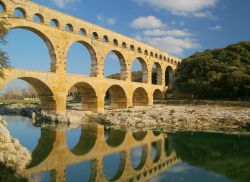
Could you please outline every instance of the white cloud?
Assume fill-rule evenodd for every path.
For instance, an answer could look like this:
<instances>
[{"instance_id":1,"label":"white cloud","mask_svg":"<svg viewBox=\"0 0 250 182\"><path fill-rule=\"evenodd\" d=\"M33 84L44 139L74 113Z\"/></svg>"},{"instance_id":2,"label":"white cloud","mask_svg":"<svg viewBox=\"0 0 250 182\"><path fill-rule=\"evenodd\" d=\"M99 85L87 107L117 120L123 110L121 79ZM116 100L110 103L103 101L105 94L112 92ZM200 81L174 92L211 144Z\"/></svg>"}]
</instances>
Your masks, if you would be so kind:
<instances>
[{"instance_id":1,"label":"white cloud","mask_svg":"<svg viewBox=\"0 0 250 182\"><path fill-rule=\"evenodd\" d=\"M145 17L144 16L140 17L132 21L131 26L132 27L136 29L151 29L160 28L164 27L164 25L162 21L153 16L149 16Z\"/></svg>"},{"instance_id":2,"label":"white cloud","mask_svg":"<svg viewBox=\"0 0 250 182\"><path fill-rule=\"evenodd\" d=\"M80 0L53 0L53 1L57 7L58 6L60 8L65 8L69 6L69 5L78 1Z\"/></svg>"},{"instance_id":3,"label":"white cloud","mask_svg":"<svg viewBox=\"0 0 250 182\"><path fill-rule=\"evenodd\" d=\"M218 25L208 28L211 30L216 31L222 30L222 26Z\"/></svg>"},{"instance_id":4,"label":"white cloud","mask_svg":"<svg viewBox=\"0 0 250 182\"><path fill-rule=\"evenodd\" d=\"M110 25L114 25L116 22L117 21L113 18L105 18L102 14L101 16L100 14L96 16L97 20L102 23Z\"/></svg>"},{"instance_id":5,"label":"white cloud","mask_svg":"<svg viewBox=\"0 0 250 182\"><path fill-rule=\"evenodd\" d=\"M188 31L177 29L164 30L160 29L154 29L152 30L146 30L142 33L146 36L171 36L184 37L191 36L191 32L190 34Z\"/></svg>"},{"instance_id":6,"label":"white cloud","mask_svg":"<svg viewBox=\"0 0 250 182\"><path fill-rule=\"evenodd\" d=\"M173 14L185 16L190 16L190 15L198 17L205 17L210 14L208 11L202 12L207 9L215 6L218 0L134 0L138 3L141 4L147 4L155 8L160 9L164 9L169 11Z\"/></svg>"}]
</instances>

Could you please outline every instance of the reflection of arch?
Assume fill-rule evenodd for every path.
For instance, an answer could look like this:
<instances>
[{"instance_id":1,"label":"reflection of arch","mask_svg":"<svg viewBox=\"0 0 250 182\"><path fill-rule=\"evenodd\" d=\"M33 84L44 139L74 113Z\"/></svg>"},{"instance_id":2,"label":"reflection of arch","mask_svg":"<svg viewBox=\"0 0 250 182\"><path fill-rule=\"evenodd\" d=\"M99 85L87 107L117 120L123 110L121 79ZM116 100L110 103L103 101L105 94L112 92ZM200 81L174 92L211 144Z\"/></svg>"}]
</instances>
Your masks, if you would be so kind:
<instances>
[{"instance_id":1,"label":"reflection of arch","mask_svg":"<svg viewBox=\"0 0 250 182\"><path fill-rule=\"evenodd\" d=\"M51 152L53 148L53 145L56 139L56 131L45 128L41 128L41 136L38 142L38 144L37 146L32 153L32 160L28 166L27 167L27 168L31 168L36 166L46 159L49 155Z\"/></svg>"},{"instance_id":2,"label":"reflection of arch","mask_svg":"<svg viewBox=\"0 0 250 182\"><path fill-rule=\"evenodd\" d=\"M169 66L166 68L165 75L165 85L170 87L170 89L173 85L174 74L173 69L171 66Z\"/></svg>"},{"instance_id":3,"label":"reflection of arch","mask_svg":"<svg viewBox=\"0 0 250 182\"><path fill-rule=\"evenodd\" d=\"M154 63L155 67L155 70L152 71L152 84L154 84L161 85L162 83L162 70L161 65L157 62Z\"/></svg>"},{"instance_id":4,"label":"reflection of arch","mask_svg":"<svg viewBox=\"0 0 250 182\"><path fill-rule=\"evenodd\" d=\"M41 38L46 45L48 49L51 60L51 71L53 72L55 71L55 67L54 66L56 63L56 56L53 44L52 43L46 35L37 29L31 27L25 26L15 26L11 28L14 29L18 29L18 28L30 31L34 33Z\"/></svg>"},{"instance_id":5,"label":"reflection of arch","mask_svg":"<svg viewBox=\"0 0 250 182\"><path fill-rule=\"evenodd\" d=\"M79 95L81 98L82 110L86 111L90 111L97 112L97 107L98 109L97 102L97 97L95 89L89 84L84 82L81 82L77 83L71 87L72 88L73 86L76 87L79 93Z\"/></svg>"},{"instance_id":6,"label":"reflection of arch","mask_svg":"<svg viewBox=\"0 0 250 182\"><path fill-rule=\"evenodd\" d=\"M114 53L118 58L120 63L120 79L122 80L126 80L127 74L127 69L126 62L124 56L120 52L116 50L111 50L113 51L110 51L107 55L110 53Z\"/></svg>"},{"instance_id":7,"label":"reflection of arch","mask_svg":"<svg viewBox=\"0 0 250 182\"><path fill-rule=\"evenodd\" d=\"M161 147L161 141L155 141L157 142L152 142L151 145L151 155L152 153L153 148L156 152L155 155L156 156L151 156L151 158L154 163L158 162L161 156L161 149L162 145Z\"/></svg>"},{"instance_id":8,"label":"reflection of arch","mask_svg":"<svg viewBox=\"0 0 250 182\"><path fill-rule=\"evenodd\" d=\"M91 75L89 76L96 76L98 71L97 60L97 58L96 53L94 49L89 43L82 41L75 41L77 42L73 42L68 48L68 53L70 48L74 43L79 43L85 47L85 49L86 47L90 55L92 63L90 64L92 64L91 67Z\"/></svg>"},{"instance_id":9,"label":"reflection of arch","mask_svg":"<svg viewBox=\"0 0 250 182\"><path fill-rule=\"evenodd\" d=\"M111 109L127 108L127 98L126 94L124 90L121 86L117 85L112 85L114 86L109 87L107 91L109 92L111 101Z\"/></svg>"},{"instance_id":10,"label":"reflection of arch","mask_svg":"<svg viewBox=\"0 0 250 182\"><path fill-rule=\"evenodd\" d=\"M170 136L166 137L164 143L165 143L164 146L166 156L169 157L171 155L172 151L171 142L169 137Z\"/></svg>"},{"instance_id":11,"label":"reflection of arch","mask_svg":"<svg viewBox=\"0 0 250 182\"><path fill-rule=\"evenodd\" d=\"M148 95L145 89L141 87L138 88L134 91L132 101L133 99L133 106L147 106L149 103Z\"/></svg>"},{"instance_id":12,"label":"reflection of arch","mask_svg":"<svg viewBox=\"0 0 250 182\"><path fill-rule=\"evenodd\" d=\"M81 135L77 144L77 145L70 151L76 155L83 155L89 152L94 146L96 142L97 136L97 126L95 125L83 125L81 131Z\"/></svg>"},{"instance_id":13,"label":"reflection of arch","mask_svg":"<svg viewBox=\"0 0 250 182\"><path fill-rule=\"evenodd\" d=\"M160 89L156 89L153 94L153 101L165 100L164 99L164 98L163 94Z\"/></svg>"},{"instance_id":14,"label":"reflection of arch","mask_svg":"<svg viewBox=\"0 0 250 182\"><path fill-rule=\"evenodd\" d=\"M134 136L135 140L139 141L143 140L146 136L147 135L147 131L140 131L138 132L134 132L133 134L133 138Z\"/></svg>"},{"instance_id":15,"label":"reflection of arch","mask_svg":"<svg viewBox=\"0 0 250 182\"><path fill-rule=\"evenodd\" d=\"M141 148L141 155L139 163L137 166L132 165L133 168L133 169L137 170L141 170L144 166L146 164L147 158L147 154L148 156L147 151L147 145L145 145L135 148L131 149L130 152L130 159L132 159L132 152L133 150ZM131 163L132 164L132 160Z\"/></svg>"},{"instance_id":16,"label":"reflection of arch","mask_svg":"<svg viewBox=\"0 0 250 182\"><path fill-rule=\"evenodd\" d=\"M116 147L122 144L126 136L126 132L125 130L115 129L110 129L108 132L108 137L106 141L106 142L109 146ZM106 128L103 129L106 130Z\"/></svg>"},{"instance_id":17,"label":"reflection of arch","mask_svg":"<svg viewBox=\"0 0 250 182\"><path fill-rule=\"evenodd\" d=\"M138 57L132 62L132 66L133 64L137 59L140 63L142 68L142 81L143 83L147 83L148 79L148 68L145 60L139 57ZM132 72L132 68L131 66L131 70Z\"/></svg>"}]
</instances>

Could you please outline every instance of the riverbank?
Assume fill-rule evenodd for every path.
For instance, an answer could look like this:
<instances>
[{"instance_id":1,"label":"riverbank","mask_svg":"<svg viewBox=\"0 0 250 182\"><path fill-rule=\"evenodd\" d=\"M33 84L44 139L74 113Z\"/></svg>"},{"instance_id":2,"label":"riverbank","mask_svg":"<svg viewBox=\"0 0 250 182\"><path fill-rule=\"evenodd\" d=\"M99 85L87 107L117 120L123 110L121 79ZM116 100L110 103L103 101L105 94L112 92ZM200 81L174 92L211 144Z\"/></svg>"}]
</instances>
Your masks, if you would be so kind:
<instances>
[{"instance_id":1,"label":"riverbank","mask_svg":"<svg viewBox=\"0 0 250 182\"><path fill-rule=\"evenodd\" d=\"M80 104L71 104L70 108L65 115L52 116L39 112L39 107L36 105L28 105L16 104L14 105L7 105L3 108L0 107L0 114L3 110L6 115L10 109L12 115L16 109L16 114L24 114L25 116L29 115L29 117L34 116L31 112L36 112L36 120L56 121L57 123L76 124L80 124L96 122L103 125L119 127L126 129L161 128L170 131L227 131L231 132L246 131L250 130L250 107L232 106L224 106L216 104L201 104L167 105L158 105L117 110L107 110L103 113L95 113L87 111L80 111Z\"/></svg>"}]
</instances>

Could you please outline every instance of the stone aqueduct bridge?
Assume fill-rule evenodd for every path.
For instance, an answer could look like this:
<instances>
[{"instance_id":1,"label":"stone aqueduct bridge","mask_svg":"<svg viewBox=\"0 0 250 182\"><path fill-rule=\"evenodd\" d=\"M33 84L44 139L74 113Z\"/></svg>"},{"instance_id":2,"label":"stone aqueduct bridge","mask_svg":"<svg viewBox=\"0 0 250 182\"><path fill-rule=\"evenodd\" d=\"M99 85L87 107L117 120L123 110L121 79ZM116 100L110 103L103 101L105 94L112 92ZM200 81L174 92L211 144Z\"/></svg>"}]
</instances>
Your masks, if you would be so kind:
<instances>
[{"instance_id":1,"label":"stone aqueduct bridge","mask_svg":"<svg viewBox=\"0 0 250 182\"><path fill-rule=\"evenodd\" d=\"M27 177L30 176L48 171L50 171L50 178L51 182L55 181L60 182L66 181L66 168L69 166L90 161L91 166L90 172L89 181L96 181L100 182L111 181L146 181L156 176L165 171L173 165L181 161L176 155L175 151L168 147L170 142L167 135L159 132L153 132L153 131L134 133L121 130L111 129L106 140L104 137L105 134L103 125L88 125L82 126L81 135L78 142L74 148L69 150L66 141L66 133L65 129L60 129L54 130L42 128L41 136L37 146L32 154L32 161L24 173ZM116 173L112 179L108 179L105 175L104 170L104 162L103 164L104 157L116 153L120 153L120 164ZM140 147L142 150L142 154L138 166L133 167L131 161L131 149ZM153 158L150 154L153 146L157 154Z\"/></svg>"},{"instance_id":2,"label":"stone aqueduct bridge","mask_svg":"<svg viewBox=\"0 0 250 182\"><path fill-rule=\"evenodd\" d=\"M170 83L165 78L165 73L169 74L174 71L181 60L157 49L135 40L103 28L68 15L48 8L27 0L0 0L0 4L3 10L0 14L0 18L7 21L9 29L22 28L33 32L42 38L48 48L51 59L51 68L50 72L41 72L29 70L15 69L5 70L5 79L0 79L0 88L9 82L14 79L21 79L26 81L32 85L36 90L41 101L43 110L52 113L66 113L66 99L68 91L74 86L77 87L82 98L82 109L97 112L104 112L104 100L106 91L109 91L111 98L111 108L126 108L131 106L146 105L152 105L154 99L163 99L164 93L168 87L165 82ZM66 73L66 62L67 52L70 46L76 42L80 43L88 49L92 59L91 72L90 76L75 75ZM104 61L109 51L114 53L119 57L121 70L120 69L121 76L120 80L115 80L104 78ZM142 83L131 82L131 67L136 58L142 65L143 79ZM152 68L154 64L156 66L157 74L157 84L151 84Z\"/></svg>"}]
</instances>

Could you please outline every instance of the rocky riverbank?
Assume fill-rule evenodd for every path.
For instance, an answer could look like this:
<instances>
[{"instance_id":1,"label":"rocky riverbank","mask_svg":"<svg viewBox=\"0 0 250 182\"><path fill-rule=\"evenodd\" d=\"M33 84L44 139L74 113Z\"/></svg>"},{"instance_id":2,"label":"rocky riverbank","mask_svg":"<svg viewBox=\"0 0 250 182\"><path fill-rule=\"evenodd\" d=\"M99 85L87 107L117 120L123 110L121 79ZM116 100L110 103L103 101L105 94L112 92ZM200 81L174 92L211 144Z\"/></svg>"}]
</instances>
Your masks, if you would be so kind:
<instances>
[{"instance_id":1,"label":"rocky riverbank","mask_svg":"<svg viewBox=\"0 0 250 182\"><path fill-rule=\"evenodd\" d=\"M96 113L80 111L80 105L75 104L73 108L71 105L72 110L68 110L65 115L56 115L50 116L40 112L36 115L36 120L57 121L55 122L70 124L78 124L94 122L105 125L111 125L117 127L129 129L158 128L166 129L170 131L233 131L246 131L250 130L250 108L248 107L231 106L209 105L160 105L132 108L120 110L106 110L105 113ZM39 110L33 105L30 107L19 105L15 105L17 111L24 110L32 116L32 112ZM14 106L9 107L13 110Z\"/></svg>"},{"instance_id":2,"label":"rocky riverbank","mask_svg":"<svg viewBox=\"0 0 250 182\"><path fill-rule=\"evenodd\" d=\"M19 141L11 136L7 128L7 124L5 120L3 120L0 116L0 164L12 169L16 171L19 171L25 168L27 164L31 161L31 155L29 151L21 145Z\"/></svg>"}]
</instances>

